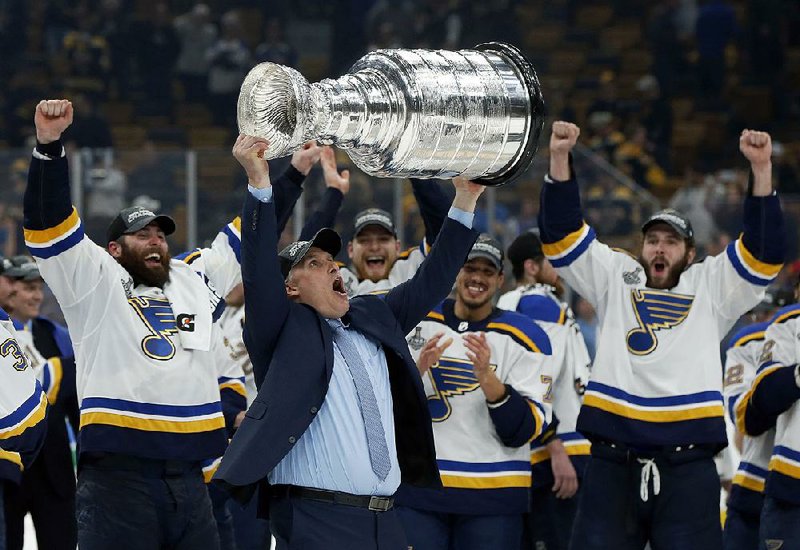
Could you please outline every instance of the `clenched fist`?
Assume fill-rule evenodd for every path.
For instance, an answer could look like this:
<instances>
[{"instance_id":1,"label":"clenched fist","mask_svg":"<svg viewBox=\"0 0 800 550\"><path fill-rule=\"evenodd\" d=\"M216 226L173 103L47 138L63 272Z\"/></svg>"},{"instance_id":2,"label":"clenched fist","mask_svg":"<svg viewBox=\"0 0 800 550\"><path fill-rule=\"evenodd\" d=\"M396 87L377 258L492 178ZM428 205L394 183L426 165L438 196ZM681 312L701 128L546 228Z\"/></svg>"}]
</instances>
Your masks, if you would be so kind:
<instances>
[{"instance_id":1,"label":"clenched fist","mask_svg":"<svg viewBox=\"0 0 800 550\"><path fill-rule=\"evenodd\" d=\"M739 145L740 150L752 165L757 166L766 164L770 162L772 151L771 139L769 133L745 129L740 136Z\"/></svg>"},{"instance_id":2,"label":"clenched fist","mask_svg":"<svg viewBox=\"0 0 800 550\"><path fill-rule=\"evenodd\" d=\"M38 103L36 107L34 120L36 129L36 136L39 143L44 144L51 143L58 140L66 129L70 126L73 120L73 108L70 101L61 99L62 100L43 100Z\"/></svg>"},{"instance_id":3,"label":"clenched fist","mask_svg":"<svg viewBox=\"0 0 800 550\"><path fill-rule=\"evenodd\" d=\"M567 155L575 145L580 134L580 130L578 126L572 123L561 121L555 121L552 126L552 130L550 142L550 155Z\"/></svg>"}]
</instances>

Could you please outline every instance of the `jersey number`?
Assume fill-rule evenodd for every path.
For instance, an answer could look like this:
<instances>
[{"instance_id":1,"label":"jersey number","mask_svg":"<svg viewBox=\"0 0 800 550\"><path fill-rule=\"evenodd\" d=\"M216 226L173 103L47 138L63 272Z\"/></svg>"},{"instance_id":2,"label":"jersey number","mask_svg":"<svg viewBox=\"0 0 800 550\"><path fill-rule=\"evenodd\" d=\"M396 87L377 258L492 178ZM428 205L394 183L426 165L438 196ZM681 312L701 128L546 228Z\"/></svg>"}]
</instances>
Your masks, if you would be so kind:
<instances>
[{"instance_id":1,"label":"jersey number","mask_svg":"<svg viewBox=\"0 0 800 550\"><path fill-rule=\"evenodd\" d=\"M24 371L28 366L28 361L18 344L13 338L9 338L0 344L0 355L3 357L12 357L15 361L12 365L13 368L18 371Z\"/></svg>"}]
</instances>

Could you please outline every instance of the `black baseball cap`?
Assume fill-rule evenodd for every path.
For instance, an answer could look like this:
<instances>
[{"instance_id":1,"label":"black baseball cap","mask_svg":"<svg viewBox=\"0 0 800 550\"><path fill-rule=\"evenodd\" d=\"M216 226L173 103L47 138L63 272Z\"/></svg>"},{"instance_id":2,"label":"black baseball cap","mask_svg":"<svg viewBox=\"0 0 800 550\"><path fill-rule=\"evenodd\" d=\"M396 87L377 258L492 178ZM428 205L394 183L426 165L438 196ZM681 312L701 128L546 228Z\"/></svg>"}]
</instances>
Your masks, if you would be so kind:
<instances>
[{"instance_id":1,"label":"black baseball cap","mask_svg":"<svg viewBox=\"0 0 800 550\"><path fill-rule=\"evenodd\" d=\"M334 230L327 228L323 228L314 235L313 239L306 241L297 241L284 248L279 254L280 266L283 277L286 278L292 268L300 262L312 247L317 247L329 253L334 257L340 252L342 244L340 236Z\"/></svg>"},{"instance_id":2,"label":"black baseball cap","mask_svg":"<svg viewBox=\"0 0 800 550\"><path fill-rule=\"evenodd\" d=\"M133 233L143 228L152 223L156 223L165 235L170 235L175 231L176 225L173 219L169 216L156 214L150 210L141 206L132 206L121 211L112 221L107 230L107 242L115 241L125 234Z\"/></svg>"},{"instance_id":3,"label":"black baseball cap","mask_svg":"<svg viewBox=\"0 0 800 550\"><path fill-rule=\"evenodd\" d=\"M508 248L507 254L509 259L513 266L521 266L527 259L538 259L544 257L541 240L539 239L538 229L532 229L522 233L517 237L514 240Z\"/></svg>"},{"instance_id":4,"label":"black baseball cap","mask_svg":"<svg viewBox=\"0 0 800 550\"><path fill-rule=\"evenodd\" d=\"M688 218L676 210L669 208L655 213L643 224L642 229L643 234L647 232L649 228L658 223L665 223L671 227L683 238L693 242L694 238L693 229Z\"/></svg>"},{"instance_id":5,"label":"black baseball cap","mask_svg":"<svg viewBox=\"0 0 800 550\"><path fill-rule=\"evenodd\" d=\"M501 244L496 240L487 234L481 234L470 251L467 257L467 261L477 258L483 258L489 260L499 271L503 271L503 266L504 254Z\"/></svg>"},{"instance_id":6,"label":"black baseball cap","mask_svg":"<svg viewBox=\"0 0 800 550\"><path fill-rule=\"evenodd\" d=\"M16 256L10 260L11 266L4 270L3 275L13 279L29 281L37 280L42 278L38 266L32 257L24 256ZM21 259L25 259L27 261L20 262ZM17 262L13 262L16 258Z\"/></svg>"},{"instance_id":7,"label":"black baseball cap","mask_svg":"<svg viewBox=\"0 0 800 550\"><path fill-rule=\"evenodd\" d=\"M377 208L369 208L356 214L354 222L354 236L356 236L366 227L372 225L376 225L385 229L391 233L396 237L396 231L392 217L387 211Z\"/></svg>"}]
</instances>

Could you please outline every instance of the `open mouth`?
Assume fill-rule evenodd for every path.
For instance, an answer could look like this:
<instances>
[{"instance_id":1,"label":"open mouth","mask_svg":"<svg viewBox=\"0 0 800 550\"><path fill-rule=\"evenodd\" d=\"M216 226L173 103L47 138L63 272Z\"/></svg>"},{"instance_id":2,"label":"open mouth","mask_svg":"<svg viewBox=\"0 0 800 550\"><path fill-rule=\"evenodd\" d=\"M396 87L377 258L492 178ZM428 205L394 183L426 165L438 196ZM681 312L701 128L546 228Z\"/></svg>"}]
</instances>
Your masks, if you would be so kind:
<instances>
[{"instance_id":1,"label":"open mouth","mask_svg":"<svg viewBox=\"0 0 800 550\"><path fill-rule=\"evenodd\" d=\"M667 270L667 266L665 262L661 261L655 261L652 265L653 269L653 273L658 276L666 274Z\"/></svg>"},{"instance_id":2,"label":"open mouth","mask_svg":"<svg viewBox=\"0 0 800 550\"><path fill-rule=\"evenodd\" d=\"M386 258L382 256L370 256L366 258L366 263L367 267L375 269L381 268L381 269L385 266L386 262Z\"/></svg>"},{"instance_id":3,"label":"open mouth","mask_svg":"<svg viewBox=\"0 0 800 550\"><path fill-rule=\"evenodd\" d=\"M144 257L144 262L148 267L152 267L161 266L161 258L160 254L156 253L151 253Z\"/></svg>"},{"instance_id":4,"label":"open mouth","mask_svg":"<svg viewBox=\"0 0 800 550\"><path fill-rule=\"evenodd\" d=\"M347 295L344 284L343 279L339 276L333 281L332 289L338 294L346 297Z\"/></svg>"}]
</instances>

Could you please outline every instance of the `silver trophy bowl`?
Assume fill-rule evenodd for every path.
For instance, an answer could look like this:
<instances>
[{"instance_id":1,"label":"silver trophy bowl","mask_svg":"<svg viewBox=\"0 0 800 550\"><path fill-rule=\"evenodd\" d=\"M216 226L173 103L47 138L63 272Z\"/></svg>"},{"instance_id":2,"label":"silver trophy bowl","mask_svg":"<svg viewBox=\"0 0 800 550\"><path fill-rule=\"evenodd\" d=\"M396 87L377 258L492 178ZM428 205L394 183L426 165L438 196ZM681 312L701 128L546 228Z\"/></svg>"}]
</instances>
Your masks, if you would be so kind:
<instances>
[{"instance_id":1,"label":"silver trophy bowl","mask_svg":"<svg viewBox=\"0 0 800 550\"><path fill-rule=\"evenodd\" d=\"M382 177L447 178L463 176L482 184L493 186L508 182L526 170L536 152L545 116L541 88L534 68L517 48L504 43L485 43L470 49L457 51L396 49L375 51L360 59L345 76L311 84L295 69L271 63L261 63L250 71L242 84L237 106L239 133L261 137L271 143L264 158L278 158L291 154L312 139L344 149L359 168L370 175Z\"/></svg>"}]
</instances>

